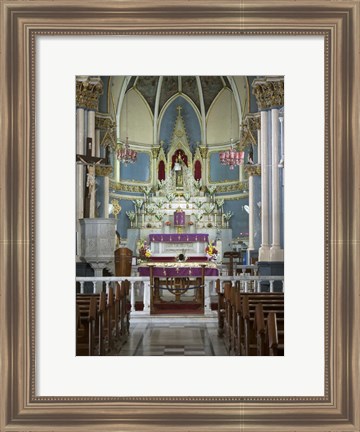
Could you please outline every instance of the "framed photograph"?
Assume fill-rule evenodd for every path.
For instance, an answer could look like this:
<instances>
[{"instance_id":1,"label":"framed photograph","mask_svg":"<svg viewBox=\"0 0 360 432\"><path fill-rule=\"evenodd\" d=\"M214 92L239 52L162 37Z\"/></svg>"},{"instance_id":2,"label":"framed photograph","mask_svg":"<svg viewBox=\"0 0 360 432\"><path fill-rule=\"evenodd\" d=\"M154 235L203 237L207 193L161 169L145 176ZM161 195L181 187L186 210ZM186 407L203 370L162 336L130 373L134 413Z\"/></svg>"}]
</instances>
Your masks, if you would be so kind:
<instances>
[{"instance_id":1,"label":"framed photograph","mask_svg":"<svg viewBox=\"0 0 360 432\"><path fill-rule=\"evenodd\" d=\"M225 2L179 1L105 2L53 1L28 2L4 0L1 5L1 94L1 310L1 431L119 430L164 431L196 430L225 431L360 431L359 392L359 200L359 94L356 87L359 68L359 1L327 1ZM291 265L286 276L286 301L291 325L285 342L290 351L282 358L264 362L262 358L242 359L231 357L182 359L183 363L157 358L79 358L74 356L74 245L75 183L74 154L76 132L74 110L76 76L86 75L238 75L285 76L287 177L289 181L287 214L289 219L286 248Z\"/></svg>"}]
</instances>

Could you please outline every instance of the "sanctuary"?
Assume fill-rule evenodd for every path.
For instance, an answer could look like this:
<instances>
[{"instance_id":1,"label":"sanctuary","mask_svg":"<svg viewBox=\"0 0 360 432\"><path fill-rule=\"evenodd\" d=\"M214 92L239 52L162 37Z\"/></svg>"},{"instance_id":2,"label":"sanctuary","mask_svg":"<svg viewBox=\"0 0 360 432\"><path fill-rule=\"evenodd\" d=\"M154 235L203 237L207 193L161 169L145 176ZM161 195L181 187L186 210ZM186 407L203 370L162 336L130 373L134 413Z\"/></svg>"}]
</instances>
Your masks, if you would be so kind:
<instances>
[{"instance_id":1,"label":"sanctuary","mask_svg":"<svg viewBox=\"0 0 360 432\"><path fill-rule=\"evenodd\" d=\"M252 294L283 296L284 251L284 78L278 76L76 76L76 272L78 353L90 355L120 352L131 333L131 322L152 317L174 320L183 317L190 324L200 318L216 320L217 337L224 338L225 354L251 355L251 348L236 331L234 322L237 312L241 317L244 299L239 295ZM93 337L84 329L84 320L88 323L94 321ZM103 316L103 333L95 335L99 316Z\"/></svg>"}]
</instances>

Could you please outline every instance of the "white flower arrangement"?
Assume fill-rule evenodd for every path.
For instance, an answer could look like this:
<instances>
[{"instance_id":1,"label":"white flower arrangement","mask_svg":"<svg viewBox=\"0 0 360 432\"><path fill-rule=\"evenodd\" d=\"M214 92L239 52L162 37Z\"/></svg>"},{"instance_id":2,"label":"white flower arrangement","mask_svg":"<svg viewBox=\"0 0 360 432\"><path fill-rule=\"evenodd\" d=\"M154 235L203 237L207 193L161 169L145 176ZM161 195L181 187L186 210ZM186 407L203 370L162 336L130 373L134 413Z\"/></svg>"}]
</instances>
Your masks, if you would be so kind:
<instances>
[{"instance_id":1,"label":"white flower arrangement","mask_svg":"<svg viewBox=\"0 0 360 432\"><path fill-rule=\"evenodd\" d=\"M150 203L152 204L148 204L146 208L147 213L151 215L155 213L155 208L154 204Z\"/></svg>"},{"instance_id":2,"label":"white flower arrangement","mask_svg":"<svg viewBox=\"0 0 360 432\"><path fill-rule=\"evenodd\" d=\"M158 185L158 189L160 190L164 188L163 187L165 186L165 181L163 180L158 180L157 185Z\"/></svg>"},{"instance_id":3,"label":"white flower arrangement","mask_svg":"<svg viewBox=\"0 0 360 432\"><path fill-rule=\"evenodd\" d=\"M134 204L136 208L141 209L141 208L143 204L143 200L141 199L137 199L132 201Z\"/></svg>"},{"instance_id":4,"label":"white flower arrangement","mask_svg":"<svg viewBox=\"0 0 360 432\"><path fill-rule=\"evenodd\" d=\"M199 180L194 180L194 185L196 188L196 189L200 190L201 188L201 181Z\"/></svg>"},{"instance_id":5,"label":"white flower arrangement","mask_svg":"<svg viewBox=\"0 0 360 432\"><path fill-rule=\"evenodd\" d=\"M213 195L215 192L217 187L214 185L208 185L207 188L210 195Z\"/></svg>"},{"instance_id":6,"label":"white flower arrangement","mask_svg":"<svg viewBox=\"0 0 360 432\"><path fill-rule=\"evenodd\" d=\"M144 192L146 196L149 196L152 190L153 189L149 186L145 187L143 187L141 188L143 192Z\"/></svg>"},{"instance_id":7,"label":"white flower arrangement","mask_svg":"<svg viewBox=\"0 0 360 432\"><path fill-rule=\"evenodd\" d=\"M218 208L221 208L224 204L224 199L218 199L217 201L216 199L216 204Z\"/></svg>"},{"instance_id":8,"label":"white flower arrangement","mask_svg":"<svg viewBox=\"0 0 360 432\"><path fill-rule=\"evenodd\" d=\"M134 211L126 211L126 214L131 222L135 220L136 214Z\"/></svg>"},{"instance_id":9,"label":"white flower arrangement","mask_svg":"<svg viewBox=\"0 0 360 432\"><path fill-rule=\"evenodd\" d=\"M174 193L168 193L166 196L167 200L170 202L172 202L175 198L176 197Z\"/></svg>"},{"instance_id":10,"label":"white flower arrangement","mask_svg":"<svg viewBox=\"0 0 360 432\"><path fill-rule=\"evenodd\" d=\"M160 199L156 201L154 201L155 204L159 209L163 207L164 201L165 200Z\"/></svg>"},{"instance_id":11,"label":"white flower arrangement","mask_svg":"<svg viewBox=\"0 0 360 432\"><path fill-rule=\"evenodd\" d=\"M195 206L199 209L203 206L204 202L200 200L194 200L194 202Z\"/></svg>"},{"instance_id":12,"label":"white flower arrangement","mask_svg":"<svg viewBox=\"0 0 360 432\"><path fill-rule=\"evenodd\" d=\"M185 193L184 196L185 201L188 202L189 202L191 198L191 194L189 193Z\"/></svg>"},{"instance_id":13,"label":"white flower arrangement","mask_svg":"<svg viewBox=\"0 0 360 432\"><path fill-rule=\"evenodd\" d=\"M155 214L155 216L158 221L162 221L164 219L165 215L164 213L157 211Z\"/></svg>"},{"instance_id":14,"label":"white flower arrangement","mask_svg":"<svg viewBox=\"0 0 360 432\"><path fill-rule=\"evenodd\" d=\"M215 207L215 204L208 204L203 207L204 211L207 215L210 215L213 211Z\"/></svg>"},{"instance_id":15,"label":"white flower arrangement","mask_svg":"<svg viewBox=\"0 0 360 432\"><path fill-rule=\"evenodd\" d=\"M196 212L194 216L196 221L198 222L202 219L203 215L203 212L198 212L197 214Z\"/></svg>"},{"instance_id":16,"label":"white flower arrangement","mask_svg":"<svg viewBox=\"0 0 360 432\"><path fill-rule=\"evenodd\" d=\"M227 211L229 212L224 213L224 219L227 221L229 221L234 214L232 211Z\"/></svg>"}]
</instances>

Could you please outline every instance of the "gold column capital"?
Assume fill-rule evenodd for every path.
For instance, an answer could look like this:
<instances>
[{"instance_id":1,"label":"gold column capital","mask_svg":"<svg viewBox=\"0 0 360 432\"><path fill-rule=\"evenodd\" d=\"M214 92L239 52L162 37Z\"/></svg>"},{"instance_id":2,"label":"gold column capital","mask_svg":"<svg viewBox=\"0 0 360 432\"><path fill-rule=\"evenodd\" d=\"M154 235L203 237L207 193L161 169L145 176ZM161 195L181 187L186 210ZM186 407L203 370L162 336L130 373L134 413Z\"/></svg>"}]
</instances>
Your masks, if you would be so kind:
<instances>
[{"instance_id":1,"label":"gold column capital","mask_svg":"<svg viewBox=\"0 0 360 432\"><path fill-rule=\"evenodd\" d=\"M208 154L208 148L206 147L199 147L199 151L202 158L205 159L207 158Z\"/></svg>"},{"instance_id":2,"label":"gold column capital","mask_svg":"<svg viewBox=\"0 0 360 432\"><path fill-rule=\"evenodd\" d=\"M255 165L247 164L249 165L244 165L244 169L248 176L260 176L261 174L261 166L259 165Z\"/></svg>"},{"instance_id":3,"label":"gold column capital","mask_svg":"<svg viewBox=\"0 0 360 432\"><path fill-rule=\"evenodd\" d=\"M252 91L256 98L259 110L263 110L281 106L285 105L284 104L284 81L283 77L266 77L266 78L254 80L252 84Z\"/></svg>"},{"instance_id":4,"label":"gold column capital","mask_svg":"<svg viewBox=\"0 0 360 432\"><path fill-rule=\"evenodd\" d=\"M98 106L99 98L103 93L103 84L100 77L86 77L81 76L76 78L76 106L79 108L83 108L98 111Z\"/></svg>"}]
</instances>

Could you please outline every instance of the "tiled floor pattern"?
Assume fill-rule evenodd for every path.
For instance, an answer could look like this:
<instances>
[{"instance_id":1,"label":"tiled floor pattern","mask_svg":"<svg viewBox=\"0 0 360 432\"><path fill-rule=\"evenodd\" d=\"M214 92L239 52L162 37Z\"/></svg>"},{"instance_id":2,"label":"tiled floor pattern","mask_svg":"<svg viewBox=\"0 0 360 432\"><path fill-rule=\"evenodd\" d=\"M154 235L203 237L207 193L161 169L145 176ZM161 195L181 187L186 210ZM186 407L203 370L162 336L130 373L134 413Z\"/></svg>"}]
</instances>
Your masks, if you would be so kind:
<instances>
[{"instance_id":1,"label":"tiled floor pattern","mask_svg":"<svg viewBox=\"0 0 360 432\"><path fill-rule=\"evenodd\" d=\"M224 345L223 340L217 336L217 322L203 322L199 321L186 323L187 322L173 323L159 320L149 322L143 321L131 323L129 340L122 347L118 355L121 356L222 356L227 355Z\"/></svg>"}]
</instances>

